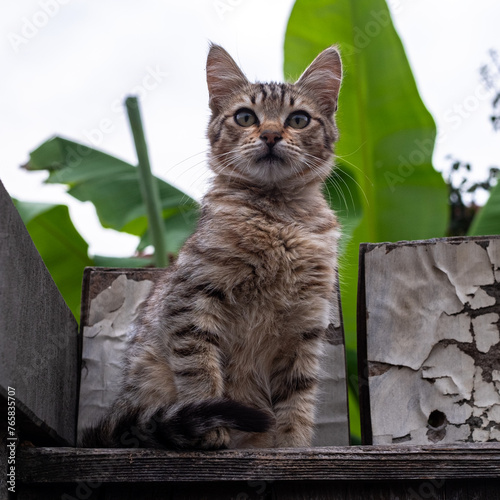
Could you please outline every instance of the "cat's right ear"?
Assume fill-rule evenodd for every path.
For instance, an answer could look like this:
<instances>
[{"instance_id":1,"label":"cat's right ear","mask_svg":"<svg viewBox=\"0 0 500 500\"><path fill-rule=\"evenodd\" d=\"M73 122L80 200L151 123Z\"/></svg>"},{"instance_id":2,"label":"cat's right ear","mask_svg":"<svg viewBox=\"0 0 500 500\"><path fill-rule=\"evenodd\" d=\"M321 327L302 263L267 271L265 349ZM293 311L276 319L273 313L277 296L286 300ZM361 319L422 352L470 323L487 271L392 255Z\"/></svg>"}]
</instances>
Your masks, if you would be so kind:
<instances>
[{"instance_id":1,"label":"cat's right ear","mask_svg":"<svg viewBox=\"0 0 500 500\"><path fill-rule=\"evenodd\" d=\"M249 83L245 76L227 51L220 46L211 44L207 60L207 65L206 69L207 75L207 82L210 99L209 104L212 111L217 112L221 111L224 107L225 103L229 96Z\"/></svg>"},{"instance_id":2,"label":"cat's right ear","mask_svg":"<svg viewBox=\"0 0 500 500\"><path fill-rule=\"evenodd\" d=\"M337 104L340 87L342 79L342 65L340 55L337 47L331 46L320 53L304 72L295 85L301 87L313 96L319 104L325 114L332 115L337 109Z\"/></svg>"}]
</instances>

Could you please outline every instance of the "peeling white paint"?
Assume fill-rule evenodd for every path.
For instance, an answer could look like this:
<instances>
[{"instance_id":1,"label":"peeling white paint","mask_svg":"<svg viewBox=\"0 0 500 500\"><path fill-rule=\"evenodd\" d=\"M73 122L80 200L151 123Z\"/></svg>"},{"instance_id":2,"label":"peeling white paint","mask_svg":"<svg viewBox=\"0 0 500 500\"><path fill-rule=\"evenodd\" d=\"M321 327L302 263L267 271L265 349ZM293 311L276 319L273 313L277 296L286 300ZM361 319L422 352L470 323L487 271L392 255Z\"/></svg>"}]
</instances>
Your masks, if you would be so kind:
<instances>
[{"instance_id":1,"label":"peeling white paint","mask_svg":"<svg viewBox=\"0 0 500 500\"><path fill-rule=\"evenodd\" d=\"M475 429L474 429L472 433L472 437L474 442L485 442L489 440L490 438L490 434L489 430L486 430L477 428Z\"/></svg>"},{"instance_id":2,"label":"peeling white paint","mask_svg":"<svg viewBox=\"0 0 500 500\"><path fill-rule=\"evenodd\" d=\"M459 342L465 342L469 343L474 340L470 331L471 319L466 313L450 316L444 313L439 316L436 326L436 340L449 339L453 339Z\"/></svg>"},{"instance_id":3,"label":"peeling white paint","mask_svg":"<svg viewBox=\"0 0 500 500\"><path fill-rule=\"evenodd\" d=\"M425 390L419 394L420 399L419 403L421 411L425 416L425 421L421 421L421 425L427 426L428 418L432 412L437 409L445 414L447 419L450 424L458 425L463 424L466 420L472 416L472 406L468 404L462 404L460 396L456 396L452 397L444 395L437 390L431 383L428 387L426 383Z\"/></svg>"},{"instance_id":4,"label":"peeling white paint","mask_svg":"<svg viewBox=\"0 0 500 500\"><path fill-rule=\"evenodd\" d=\"M458 395L461 393L460 389L450 376L440 378L436 378L434 384L441 394L446 395ZM425 377L423 374L423 378L429 378Z\"/></svg>"},{"instance_id":5,"label":"peeling white paint","mask_svg":"<svg viewBox=\"0 0 500 500\"><path fill-rule=\"evenodd\" d=\"M494 275L492 270L490 258L487 251L481 246L474 242L470 241L455 245L441 241L437 243L433 251L437 267L447 274L456 291L457 296L463 304L469 301L468 297L474 295L481 285L488 285L494 283Z\"/></svg>"},{"instance_id":6,"label":"peeling white paint","mask_svg":"<svg viewBox=\"0 0 500 500\"><path fill-rule=\"evenodd\" d=\"M428 439L427 434L428 430L427 427L419 427L421 428L414 429L410 431L411 439L408 443L419 442L423 442L427 443L431 442Z\"/></svg>"},{"instance_id":7,"label":"peeling white paint","mask_svg":"<svg viewBox=\"0 0 500 500\"><path fill-rule=\"evenodd\" d=\"M393 444L393 435L378 435L373 437L373 444L378 445L388 445Z\"/></svg>"},{"instance_id":8,"label":"peeling white paint","mask_svg":"<svg viewBox=\"0 0 500 500\"><path fill-rule=\"evenodd\" d=\"M499 315L495 313L488 313L472 319L473 330L474 330L477 349L481 352L486 353L490 350L490 348L500 342L500 332L496 323L500 320Z\"/></svg>"},{"instance_id":9,"label":"peeling white paint","mask_svg":"<svg viewBox=\"0 0 500 500\"><path fill-rule=\"evenodd\" d=\"M469 437L471 432L469 425L465 424L460 425L456 425L447 426L446 431L446 435L442 442L445 443L450 443L462 441L466 441Z\"/></svg>"},{"instance_id":10,"label":"peeling white paint","mask_svg":"<svg viewBox=\"0 0 500 500\"><path fill-rule=\"evenodd\" d=\"M492 306L496 303L495 298L489 295L483 290L479 288L474 295L470 298L469 303L472 309L478 309L486 307Z\"/></svg>"},{"instance_id":11,"label":"peeling white paint","mask_svg":"<svg viewBox=\"0 0 500 500\"><path fill-rule=\"evenodd\" d=\"M489 256L492 266L494 270L496 281L500 283L500 245L495 243L491 244L487 246L487 252Z\"/></svg>"},{"instance_id":12,"label":"peeling white paint","mask_svg":"<svg viewBox=\"0 0 500 500\"><path fill-rule=\"evenodd\" d=\"M489 371L491 362L485 355L500 344L499 314L490 310L498 302L481 287L490 286L500 281L500 239L491 239L486 246L470 240L458 243L445 241L427 242L392 247L378 246L365 255L365 266L368 360L394 366L369 381L373 442L388 443L395 438L397 443L408 434L412 437L404 444L428 444L436 441L443 442L500 440L500 429L495 428L500 422L500 370ZM436 409L446 416L446 433L431 430L428 417Z\"/></svg>"},{"instance_id":13,"label":"peeling white paint","mask_svg":"<svg viewBox=\"0 0 500 500\"><path fill-rule=\"evenodd\" d=\"M482 417L485 412L485 410L486 409L482 408L475 407L474 406L472 415L475 417Z\"/></svg>"},{"instance_id":14,"label":"peeling white paint","mask_svg":"<svg viewBox=\"0 0 500 500\"><path fill-rule=\"evenodd\" d=\"M118 392L121 378L121 358L123 354L131 324L135 318L140 304L147 298L153 282L147 280L139 281L128 279L123 273L110 286L91 301L88 324L83 330L82 375L81 382L78 427L79 431L94 422L110 407Z\"/></svg>"},{"instance_id":15,"label":"peeling white paint","mask_svg":"<svg viewBox=\"0 0 500 500\"><path fill-rule=\"evenodd\" d=\"M427 421L428 415L421 413L417 389L421 384L419 380L419 374L408 368L393 368L373 379L370 389L376 398L371 398L372 424L377 431L376 436L390 435L395 438L400 438L410 433L412 429L417 429L422 426L422 422ZM391 412L381 412L378 408L391 408ZM405 401L405 408L398 404L401 400ZM391 387L391 391L378 389Z\"/></svg>"},{"instance_id":16,"label":"peeling white paint","mask_svg":"<svg viewBox=\"0 0 500 500\"><path fill-rule=\"evenodd\" d=\"M474 369L474 359L469 356L460 350L455 344L446 346L438 345L434 348L422 367L422 377L426 379L431 379L443 377L450 377L458 390L458 394L461 399L470 400L473 388L473 380L470 376ZM447 394L443 392L443 395Z\"/></svg>"},{"instance_id":17,"label":"peeling white paint","mask_svg":"<svg viewBox=\"0 0 500 500\"><path fill-rule=\"evenodd\" d=\"M492 407L487 410L487 415L489 420L498 423L500 426L500 405L493 405Z\"/></svg>"},{"instance_id":18,"label":"peeling white paint","mask_svg":"<svg viewBox=\"0 0 500 500\"><path fill-rule=\"evenodd\" d=\"M367 309L369 313L367 324L369 332L375 332L367 338L370 360L408 367L417 370L429 355L433 345L442 339L459 337L463 339L470 339L469 318L459 318L452 316L463 311L463 304L457 297L456 292L447 275L436 268L431 251L421 246L399 247L390 253L390 278L387 277L387 262L385 249L381 246L373 250L366 257L370 259L370 287L375 293L367 293ZM413 269L409 275L408 262L412 263Z\"/></svg>"},{"instance_id":19,"label":"peeling white paint","mask_svg":"<svg viewBox=\"0 0 500 500\"><path fill-rule=\"evenodd\" d=\"M486 408L490 407L494 405L500 404L500 395L496 389L495 385L491 383L485 382L482 375L483 371L480 367L476 367L474 378L474 402L475 406L479 407Z\"/></svg>"}]
</instances>

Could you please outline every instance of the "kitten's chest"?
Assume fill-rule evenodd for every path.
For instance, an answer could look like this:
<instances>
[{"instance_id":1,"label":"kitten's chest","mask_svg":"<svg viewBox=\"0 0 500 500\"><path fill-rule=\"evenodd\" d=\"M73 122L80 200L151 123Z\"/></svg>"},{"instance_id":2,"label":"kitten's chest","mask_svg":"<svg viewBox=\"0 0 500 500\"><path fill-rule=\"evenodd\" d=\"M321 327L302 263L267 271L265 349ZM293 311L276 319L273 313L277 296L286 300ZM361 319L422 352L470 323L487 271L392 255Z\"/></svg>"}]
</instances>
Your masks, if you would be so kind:
<instances>
[{"instance_id":1,"label":"kitten's chest","mask_svg":"<svg viewBox=\"0 0 500 500\"><path fill-rule=\"evenodd\" d=\"M320 217L305 218L299 221L284 217L280 218L258 213L228 223L225 232L226 250L228 255L232 255L240 268L240 280L233 292L255 298L262 297L268 304L282 302L290 304L295 300L302 300L307 292L325 295L330 292L333 283L336 264L336 251L337 229L335 218L331 212L326 212Z\"/></svg>"},{"instance_id":2,"label":"kitten's chest","mask_svg":"<svg viewBox=\"0 0 500 500\"><path fill-rule=\"evenodd\" d=\"M313 227L301 222L277 222L259 217L255 217L244 224L239 235L238 248L249 262L253 261L260 267L256 270L263 275L275 276L277 278L284 277L289 272L299 275L304 269L304 262L320 262L328 258L333 241L333 233L327 230L322 234L318 234Z\"/></svg>"}]
</instances>

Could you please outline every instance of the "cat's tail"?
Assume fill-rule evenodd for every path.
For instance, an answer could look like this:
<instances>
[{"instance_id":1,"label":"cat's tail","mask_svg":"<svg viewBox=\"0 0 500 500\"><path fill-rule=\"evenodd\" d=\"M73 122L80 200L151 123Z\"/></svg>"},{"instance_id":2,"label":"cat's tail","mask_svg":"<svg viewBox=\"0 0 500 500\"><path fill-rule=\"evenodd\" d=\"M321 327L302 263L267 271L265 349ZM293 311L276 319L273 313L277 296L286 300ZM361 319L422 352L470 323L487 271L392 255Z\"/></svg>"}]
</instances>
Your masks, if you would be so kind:
<instances>
[{"instance_id":1,"label":"cat's tail","mask_svg":"<svg viewBox=\"0 0 500 500\"><path fill-rule=\"evenodd\" d=\"M256 433L267 431L273 423L273 418L264 411L250 407L236 401L225 399L214 399L190 403L178 404L158 410L154 415L146 419L137 412L124 414L118 417L112 412L101 420L97 425L83 431L79 444L83 447L147 447L171 449L214 449L226 447L227 443L224 438L224 428Z\"/></svg>"}]
</instances>

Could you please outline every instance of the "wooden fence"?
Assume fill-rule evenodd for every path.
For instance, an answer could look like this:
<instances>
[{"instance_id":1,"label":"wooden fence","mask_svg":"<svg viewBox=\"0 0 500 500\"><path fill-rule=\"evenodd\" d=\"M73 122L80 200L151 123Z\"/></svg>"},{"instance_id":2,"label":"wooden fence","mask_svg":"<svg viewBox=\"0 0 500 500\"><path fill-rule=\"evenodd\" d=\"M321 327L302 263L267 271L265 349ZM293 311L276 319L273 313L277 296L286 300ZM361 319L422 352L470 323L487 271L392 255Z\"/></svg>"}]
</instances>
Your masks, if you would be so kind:
<instances>
[{"instance_id":1,"label":"wooden fence","mask_svg":"<svg viewBox=\"0 0 500 500\"><path fill-rule=\"evenodd\" d=\"M500 500L500 263L500 239L496 237L364 245L360 253L358 333L363 446L320 446L306 449L235 450L180 453L147 449L75 449L82 342L77 326L32 243L8 195L0 183L0 398L2 403L0 481L0 498L37 499L317 499L449 499ZM331 412L346 413L342 403ZM87 287L85 303L92 298ZM344 426L347 415L335 425ZM343 430L334 439L343 440Z\"/></svg>"}]
</instances>

